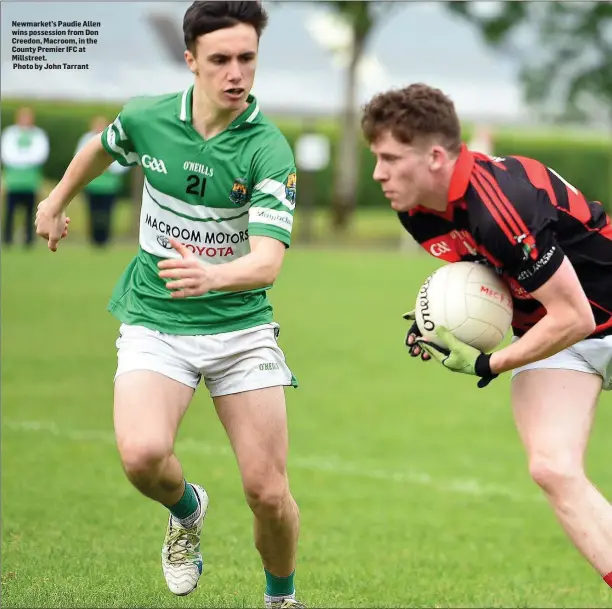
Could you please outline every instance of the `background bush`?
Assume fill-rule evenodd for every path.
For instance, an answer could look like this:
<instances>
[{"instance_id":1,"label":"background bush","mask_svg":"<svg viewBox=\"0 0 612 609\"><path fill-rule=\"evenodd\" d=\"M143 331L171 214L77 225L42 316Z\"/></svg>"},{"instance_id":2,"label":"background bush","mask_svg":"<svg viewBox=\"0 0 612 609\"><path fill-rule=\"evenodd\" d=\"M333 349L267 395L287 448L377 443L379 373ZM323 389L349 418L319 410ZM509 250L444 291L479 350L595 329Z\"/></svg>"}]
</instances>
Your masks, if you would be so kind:
<instances>
[{"instance_id":1,"label":"background bush","mask_svg":"<svg viewBox=\"0 0 612 609\"><path fill-rule=\"evenodd\" d=\"M560 127L535 131L525 128L511 128L505 127L494 130L494 153L500 156L516 154L533 157L552 167L560 174L584 193L589 199L601 201L608 210L612 210L612 139L608 137L569 131ZM46 177L52 180L59 180L72 157L79 137L88 129L90 119L96 115L104 115L110 122L122 108L119 104L36 101L2 100L1 119L3 127L12 123L16 108L23 104L33 107L37 116L37 122L49 135L52 153L45 167ZM330 165L315 177L315 199L317 207L331 205L333 171L335 166L338 135L338 125L331 119L313 120L308 118L308 126L328 136L331 142L332 158ZM363 141L357 206L362 208L387 204L379 187L372 179L374 159ZM307 122L298 118L278 118L276 122L292 145L305 129ZM464 139L469 140L471 127L468 123L464 127ZM127 178L124 191L127 195Z\"/></svg>"}]
</instances>

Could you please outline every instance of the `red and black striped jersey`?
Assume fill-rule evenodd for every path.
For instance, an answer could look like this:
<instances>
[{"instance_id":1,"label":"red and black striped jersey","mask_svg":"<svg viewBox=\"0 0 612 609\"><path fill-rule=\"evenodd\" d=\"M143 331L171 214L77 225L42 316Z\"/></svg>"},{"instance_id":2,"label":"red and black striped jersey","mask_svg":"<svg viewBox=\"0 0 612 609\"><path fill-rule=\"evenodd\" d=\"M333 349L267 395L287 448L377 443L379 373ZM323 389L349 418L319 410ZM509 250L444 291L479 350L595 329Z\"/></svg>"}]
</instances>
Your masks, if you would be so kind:
<instances>
[{"instance_id":1,"label":"red and black striped jersey","mask_svg":"<svg viewBox=\"0 0 612 609\"><path fill-rule=\"evenodd\" d=\"M469 151L464 144L454 169L449 190L449 205L444 213L420 207L398 214L402 224L421 246L434 256L449 262L464 260L486 263L505 279L512 292L514 304L513 332L519 337L544 316L546 310L531 294L552 277L566 256L572 264L591 304L597 326L591 338L612 334L612 224L600 202L588 201L582 193L553 170L533 159L519 156L493 157Z\"/></svg>"}]
</instances>

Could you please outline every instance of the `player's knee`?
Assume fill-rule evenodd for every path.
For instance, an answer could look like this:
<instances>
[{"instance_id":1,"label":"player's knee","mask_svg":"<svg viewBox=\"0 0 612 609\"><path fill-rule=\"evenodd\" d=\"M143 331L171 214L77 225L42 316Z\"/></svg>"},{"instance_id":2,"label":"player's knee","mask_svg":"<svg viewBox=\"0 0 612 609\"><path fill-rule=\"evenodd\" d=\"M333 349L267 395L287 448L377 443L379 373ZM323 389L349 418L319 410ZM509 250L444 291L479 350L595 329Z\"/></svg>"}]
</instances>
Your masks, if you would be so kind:
<instances>
[{"instance_id":1,"label":"player's knee","mask_svg":"<svg viewBox=\"0 0 612 609\"><path fill-rule=\"evenodd\" d=\"M574 459L566 455L535 455L530 458L529 467L530 474L535 483L543 489L547 494L554 495L559 495L563 493L565 489L571 489L571 487L585 479L585 473L582 465L579 459Z\"/></svg>"},{"instance_id":2,"label":"player's knee","mask_svg":"<svg viewBox=\"0 0 612 609\"><path fill-rule=\"evenodd\" d=\"M288 494L288 485L284 476L276 475L257 475L244 478L244 489L246 498L249 505L254 513L259 516L264 516L273 517L282 511L285 502Z\"/></svg>"},{"instance_id":3,"label":"player's knee","mask_svg":"<svg viewBox=\"0 0 612 609\"><path fill-rule=\"evenodd\" d=\"M129 439L122 442L118 442L119 451L123 467L129 479L133 481L142 481L156 477L163 464L171 454L172 448L164 443L159 441L146 441Z\"/></svg>"}]
</instances>

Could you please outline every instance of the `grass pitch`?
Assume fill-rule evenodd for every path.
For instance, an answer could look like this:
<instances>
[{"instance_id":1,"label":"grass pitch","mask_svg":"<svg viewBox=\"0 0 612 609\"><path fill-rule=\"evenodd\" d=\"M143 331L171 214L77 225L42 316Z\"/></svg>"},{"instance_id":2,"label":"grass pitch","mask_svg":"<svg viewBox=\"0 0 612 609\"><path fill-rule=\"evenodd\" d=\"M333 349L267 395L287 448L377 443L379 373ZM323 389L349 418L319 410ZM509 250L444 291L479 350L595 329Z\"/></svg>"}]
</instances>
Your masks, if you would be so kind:
<instances>
[{"instance_id":1,"label":"grass pitch","mask_svg":"<svg viewBox=\"0 0 612 609\"><path fill-rule=\"evenodd\" d=\"M402 344L407 325L400 315L411 307L420 282L438 263L433 258L367 251L323 251L290 249L281 278L270 294L281 329L280 341L301 388L287 391L291 433L290 472L292 490L301 508L301 536L297 574L298 595L311 607L612 607L611 592L568 542L527 474L525 459L510 415L508 374L479 391L475 381L408 357ZM134 246L98 252L68 243L52 256L41 241L33 252L4 251L2 263L2 604L6 607L251 607L262 605L263 575L252 541L251 517L242 495L236 464L205 388L199 391L182 427L176 449L189 479L204 485L212 498L203 539L205 568L197 591L179 599L167 591L160 568L160 551L166 523L166 511L133 490L122 474L112 434L112 381L116 360L114 343L119 324L104 310L113 284L134 251ZM612 424L612 397L603 395L587 462L595 483L612 498L609 430Z\"/></svg>"}]
</instances>

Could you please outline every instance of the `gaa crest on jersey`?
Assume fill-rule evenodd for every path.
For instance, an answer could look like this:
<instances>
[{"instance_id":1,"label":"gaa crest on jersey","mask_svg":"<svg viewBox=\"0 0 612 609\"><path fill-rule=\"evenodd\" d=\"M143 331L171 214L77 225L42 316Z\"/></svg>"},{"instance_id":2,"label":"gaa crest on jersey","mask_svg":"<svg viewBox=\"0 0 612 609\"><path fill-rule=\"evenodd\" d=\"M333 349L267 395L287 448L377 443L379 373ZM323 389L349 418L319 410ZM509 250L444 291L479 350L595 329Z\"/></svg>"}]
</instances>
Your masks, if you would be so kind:
<instances>
[{"instance_id":1,"label":"gaa crest on jersey","mask_svg":"<svg viewBox=\"0 0 612 609\"><path fill-rule=\"evenodd\" d=\"M292 171L287 177L285 184L285 196L288 201L295 204L296 192L296 173Z\"/></svg>"},{"instance_id":2,"label":"gaa crest on jersey","mask_svg":"<svg viewBox=\"0 0 612 609\"><path fill-rule=\"evenodd\" d=\"M246 184L246 180L243 178L236 178L232 186L232 189L229 196L231 202L238 206L242 206L246 204L248 199L248 194Z\"/></svg>"}]
</instances>

